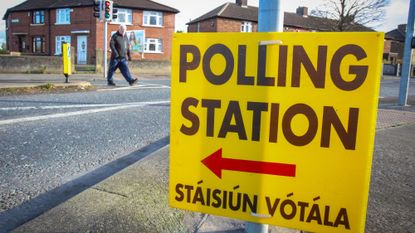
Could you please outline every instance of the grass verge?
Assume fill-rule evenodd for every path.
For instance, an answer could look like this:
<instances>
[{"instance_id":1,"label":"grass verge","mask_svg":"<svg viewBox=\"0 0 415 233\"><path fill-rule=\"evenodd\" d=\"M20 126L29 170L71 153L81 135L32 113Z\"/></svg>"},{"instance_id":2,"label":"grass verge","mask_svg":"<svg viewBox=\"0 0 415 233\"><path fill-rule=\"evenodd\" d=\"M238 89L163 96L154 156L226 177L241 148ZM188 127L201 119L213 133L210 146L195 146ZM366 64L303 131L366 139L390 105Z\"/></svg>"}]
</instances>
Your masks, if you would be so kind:
<instances>
[{"instance_id":1,"label":"grass verge","mask_svg":"<svg viewBox=\"0 0 415 233\"><path fill-rule=\"evenodd\" d=\"M92 91L97 89L94 86L90 85L56 85L49 83L33 87L18 87L4 88L0 88L0 96L19 95L45 94L50 93L62 93L79 92Z\"/></svg>"}]
</instances>

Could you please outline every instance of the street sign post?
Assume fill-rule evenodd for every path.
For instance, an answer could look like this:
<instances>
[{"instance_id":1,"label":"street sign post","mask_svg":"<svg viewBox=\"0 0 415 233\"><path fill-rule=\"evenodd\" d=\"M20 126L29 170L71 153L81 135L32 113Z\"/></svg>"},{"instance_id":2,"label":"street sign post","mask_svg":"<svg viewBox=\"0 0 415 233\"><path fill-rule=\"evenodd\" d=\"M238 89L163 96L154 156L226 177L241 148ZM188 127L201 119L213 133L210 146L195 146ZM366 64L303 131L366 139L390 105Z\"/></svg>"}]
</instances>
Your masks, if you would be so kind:
<instances>
[{"instance_id":1,"label":"street sign post","mask_svg":"<svg viewBox=\"0 0 415 233\"><path fill-rule=\"evenodd\" d=\"M247 221L321 232L364 232L374 139L383 45L383 33L361 33L207 33L175 34L173 41L171 109L170 175L169 200L171 206L189 210L241 219Z\"/></svg>"}]
</instances>

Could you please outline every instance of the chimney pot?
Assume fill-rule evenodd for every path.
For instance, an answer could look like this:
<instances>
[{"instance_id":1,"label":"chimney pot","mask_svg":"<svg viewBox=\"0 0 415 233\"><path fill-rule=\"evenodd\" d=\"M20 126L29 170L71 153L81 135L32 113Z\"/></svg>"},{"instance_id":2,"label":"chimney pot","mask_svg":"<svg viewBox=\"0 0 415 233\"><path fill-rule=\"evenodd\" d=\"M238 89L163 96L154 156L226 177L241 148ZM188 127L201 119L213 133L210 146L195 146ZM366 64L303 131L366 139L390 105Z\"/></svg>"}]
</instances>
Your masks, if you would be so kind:
<instances>
[{"instance_id":1,"label":"chimney pot","mask_svg":"<svg viewBox=\"0 0 415 233\"><path fill-rule=\"evenodd\" d=\"M236 0L236 5L243 7L247 7L247 0Z\"/></svg>"},{"instance_id":2,"label":"chimney pot","mask_svg":"<svg viewBox=\"0 0 415 233\"><path fill-rule=\"evenodd\" d=\"M296 14L301 16L306 17L308 16L308 8L303 6L301 6L297 8L296 13Z\"/></svg>"},{"instance_id":3,"label":"chimney pot","mask_svg":"<svg viewBox=\"0 0 415 233\"><path fill-rule=\"evenodd\" d=\"M403 31L401 32L406 32L406 24L401 24L399 25L398 26L398 30Z\"/></svg>"}]
</instances>

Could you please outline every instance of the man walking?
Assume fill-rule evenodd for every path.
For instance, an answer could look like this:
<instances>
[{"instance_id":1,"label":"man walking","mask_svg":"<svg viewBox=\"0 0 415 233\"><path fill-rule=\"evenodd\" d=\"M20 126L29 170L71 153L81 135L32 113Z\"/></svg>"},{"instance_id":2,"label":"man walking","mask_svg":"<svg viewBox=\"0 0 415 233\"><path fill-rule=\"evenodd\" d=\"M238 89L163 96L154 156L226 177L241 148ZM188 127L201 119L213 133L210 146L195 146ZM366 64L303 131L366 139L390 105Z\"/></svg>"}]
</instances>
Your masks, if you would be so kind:
<instances>
[{"instance_id":1,"label":"man walking","mask_svg":"<svg viewBox=\"0 0 415 233\"><path fill-rule=\"evenodd\" d=\"M132 78L128 67L128 63L126 59L128 55L128 60L131 61L130 48L128 37L126 35L126 25L121 24L117 32L111 37L110 44L111 51L112 51L107 78L108 86L114 86L116 85L113 80L113 75L116 69L119 68L123 76L130 85L132 85L137 82L137 78Z\"/></svg>"}]
</instances>

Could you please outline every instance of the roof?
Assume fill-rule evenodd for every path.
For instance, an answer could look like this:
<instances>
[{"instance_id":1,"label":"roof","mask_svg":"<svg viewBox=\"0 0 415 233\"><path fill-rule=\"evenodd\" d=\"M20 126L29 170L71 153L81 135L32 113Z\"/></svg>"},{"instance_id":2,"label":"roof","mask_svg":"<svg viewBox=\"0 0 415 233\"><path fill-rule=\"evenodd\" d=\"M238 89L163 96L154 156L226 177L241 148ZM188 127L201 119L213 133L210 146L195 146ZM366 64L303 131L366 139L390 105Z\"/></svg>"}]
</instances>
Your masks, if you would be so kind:
<instances>
[{"instance_id":1,"label":"roof","mask_svg":"<svg viewBox=\"0 0 415 233\"><path fill-rule=\"evenodd\" d=\"M258 23L258 7L249 6L245 7L238 6L237 4L228 2L197 18L187 23L188 25L214 18L224 18L254 22ZM308 15L307 17L302 16L295 13L284 12L284 26L287 26L301 28L305 28L310 30L323 31L331 31L331 26L336 21L332 20ZM374 31L369 28L362 25L357 24L351 26L350 31Z\"/></svg>"},{"instance_id":2,"label":"roof","mask_svg":"<svg viewBox=\"0 0 415 233\"><path fill-rule=\"evenodd\" d=\"M386 33L385 35L385 39L387 39L403 42L405 41L405 35L406 35L405 31L403 31L398 28L399 29L395 29Z\"/></svg>"},{"instance_id":3,"label":"roof","mask_svg":"<svg viewBox=\"0 0 415 233\"><path fill-rule=\"evenodd\" d=\"M24 2L7 10L2 20L6 20L9 13L13 12L24 11L38 10L45 9L51 9L71 7L84 7L93 6L94 2L93 0L40 0L28 0ZM148 0L114 0L114 7L122 7L134 9L152 10L159 11L176 13L180 12L177 9Z\"/></svg>"},{"instance_id":4,"label":"roof","mask_svg":"<svg viewBox=\"0 0 415 233\"><path fill-rule=\"evenodd\" d=\"M249 6L245 7L243 7L239 6L234 3L232 3L228 2L197 18L196 19L189 22L186 24L191 24L217 17L234 19L251 21L256 22L257 22L258 14L258 7Z\"/></svg>"},{"instance_id":5,"label":"roof","mask_svg":"<svg viewBox=\"0 0 415 233\"><path fill-rule=\"evenodd\" d=\"M304 17L295 13L284 12L284 26L288 26L301 28L305 28L310 30L321 31L333 31L333 26L337 24L337 21L335 20L308 15L307 17ZM352 25L348 25L348 31L375 31L372 29L359 24L354 24Z\"/></svg>"}]
</instances>

